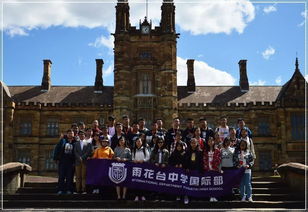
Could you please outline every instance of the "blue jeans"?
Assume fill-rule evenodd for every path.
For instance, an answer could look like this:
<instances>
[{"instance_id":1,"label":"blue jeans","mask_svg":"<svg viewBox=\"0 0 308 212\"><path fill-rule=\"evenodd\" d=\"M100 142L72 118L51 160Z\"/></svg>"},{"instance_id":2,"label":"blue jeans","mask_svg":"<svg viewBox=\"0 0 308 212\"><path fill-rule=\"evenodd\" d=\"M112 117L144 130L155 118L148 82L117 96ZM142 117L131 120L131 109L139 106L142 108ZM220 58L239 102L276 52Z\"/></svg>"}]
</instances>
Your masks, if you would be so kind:
<instances>
[{"instance_id":1,"label":"blue jeans","mask_svg":"<svg viewBox=\"0 0 308 212\"><path fill-rule=\"evenodd\" d=\"M252 194L251 177L251 173L244 173L244 174L241 181L240 186L240 194L242 199L245 195L247 197L245 198L250 198Z\"/></svg>"}]
</instances>

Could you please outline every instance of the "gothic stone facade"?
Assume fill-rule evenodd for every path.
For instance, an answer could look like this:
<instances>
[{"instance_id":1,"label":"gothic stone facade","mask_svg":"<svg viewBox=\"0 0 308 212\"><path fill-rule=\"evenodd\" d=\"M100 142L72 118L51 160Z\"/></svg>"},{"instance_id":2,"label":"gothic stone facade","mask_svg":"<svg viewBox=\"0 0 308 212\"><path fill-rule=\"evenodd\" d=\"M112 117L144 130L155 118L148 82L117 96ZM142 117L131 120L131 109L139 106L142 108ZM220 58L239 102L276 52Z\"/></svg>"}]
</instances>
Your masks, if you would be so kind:
<instances>
[{"instance_id":1,"label":"gothic stone facade","mask_svg":"<svg viewBox=\"0 0 308 212\"><path fill-rule=\"evenodd\" d=\"M60 133L65 132L73 122L84 121L88 126L96 118L103 124L109 115L114 114L119 121L122 115L127 114L133 121L143 116L149 123L157 118L162 118L165 122L165 128L171 127L172 118L179 117L183 121L187 118L191 117L197 122L200 117L206 117L210 126L215 127L220 116L228 116L229 126L236 126L237 118L242 117L253 132L253 138L257 155L254 170L270 170L275 163L279 164L290 161L304 162L305 156L305 100L305 86L306 82L299 70L297 58L294 74L291 79L283 86L249 86L246 67L246 60L239 60L240 79L239 86L196 86L194 78L194 60L187 60L188 77L187 86L177 86L176 71L177 40L179 36L175 30L175 7L172 0L164 0L161 9L161 20L160 25L153 28L151 23L145 18L138 29L130 24L129 15L129 3L125 0L118 0L116 7L116 21L114 57L114 87L103 85L102 72L104 62L101 58L96 60L96 78L94 86L52 86L50 76L52 62L44 59L42 86L7 86L1 81L3 100L3 146L4 162L19 161L29 163L32 167L35 174L55 175L56 166L53 162L51 157L54 146L58 141Z\"/></svg>"}]
</instances>

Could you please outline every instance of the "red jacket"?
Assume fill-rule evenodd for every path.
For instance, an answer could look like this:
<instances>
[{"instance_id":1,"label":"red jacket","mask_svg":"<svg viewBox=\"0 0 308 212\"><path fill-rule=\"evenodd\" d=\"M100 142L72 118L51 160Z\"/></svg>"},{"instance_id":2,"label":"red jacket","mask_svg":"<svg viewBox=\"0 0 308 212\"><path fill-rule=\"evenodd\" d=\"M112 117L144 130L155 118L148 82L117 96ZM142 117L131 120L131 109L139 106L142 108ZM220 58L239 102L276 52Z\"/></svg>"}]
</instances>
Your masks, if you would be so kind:
<instances>
[{"instance_id":1,"label":"red jacket","mask_svg":"<svg viewBox=\"0 0 308 212\"><path fill-rule=\"evenodd\" d=\"M221 162L221 153L219 149L215 148L214 151L212 163L211 166L212 164L212 169L215 171L219 171L219 166ZM209 166L208 155L208 151L206 150L204 150L203 162L204 168L205 171L209 171Z\"/></svg>"}]
</instances>

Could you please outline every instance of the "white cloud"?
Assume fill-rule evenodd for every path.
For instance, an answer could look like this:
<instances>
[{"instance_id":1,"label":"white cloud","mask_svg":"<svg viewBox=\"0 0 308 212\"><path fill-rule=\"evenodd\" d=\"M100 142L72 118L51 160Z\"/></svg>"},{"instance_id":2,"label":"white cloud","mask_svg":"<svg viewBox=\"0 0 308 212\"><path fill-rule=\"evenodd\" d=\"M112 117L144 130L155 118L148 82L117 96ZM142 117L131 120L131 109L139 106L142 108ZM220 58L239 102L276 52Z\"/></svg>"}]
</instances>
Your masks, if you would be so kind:
<instances>
[{"instance_id":1,"label":"white cloud","mask_svg":"<svg viewBox=\"0 0 308 212\"><path fill-rule=\"evenodd\" d=\"M103 76L108 76L112 74L114 69L114 65L112 64L111 64L106 68L108 69L103 69Z\"/></svg>"},{"instance_id":2,"label":"white cloud","mask_svg":"<svg viewBox=\"0 0 308 212\"><path fill-rule=\"evenodd\" d=\"M277 85L281 85L282 79L281 75L280 77L279 75L275 80L275 81Z\"/></svg>"},{"instance_id":3,"label":"white cloud","mask_svg":"<svg viewBox=\"0 0 308 212\"><path fill-rule=\"evenodd\" d=\"M267 14L271 13L272 12L276 12L277 11L277 7L276 9L275 5L269 5L271 6L264 7L263 12Z\"/></svg>"},{"instance_id":4,"label":"white cloud","mask_svg":"<svg viewBox=\"0 0 308 212\"><path fill-rule=\"evenodd\" d=\"M305 75L306 82L308 82L308 75Z\"/></svg>"},{"instance_id":5,"label":"white cloud","mask_svg":"<svg viewBox=\"0 0 308 212\"><path fill-rule=\"evenodd\" d=\"M103 35L100 37L96 38L96 40L92 43L87 44L90 46L96 47L94 48L99 48L103 46L111 50L113 49L114 45L114 36L110 35L108 38Z\"/></svg>"},{"instance_id":6,"label":"white cloud","mask_svg":"<svg viewBox=\"0 0 308 212\"><path fill-rule=\"evenodd\" d=\"M106 28L109 32L114 32L115 26L115 6L116 2L112 3L69 3L65 2L35 3L24 3L14 0L16 1L4 4L4 28L5 32L12 36L17 35L26 35L30 30L40 28L46 28L54 26L75 27L88 27L86 28L102 27ZM195 3L184 3L180 0L176 2L176 22L182 30L190 31L193 34L222 33L230 34L233 30L241 34L249 22L253 20L255 16L255 9L252 3L247 0L218 0L211 2L210 1ZM139 20L144 18L145 14L145 6L144 1L130 0L130 21L133 26L139 26ZM149 17L153 22L153 26L159 24L161 16L161 0L153 0L149 5Z\"/></svg>"},{"instance_id":7,"label":"white cloud","mask_svg":"<svg viewBox=\"0 0 308 212\"><path fill-rule=\"evenodd\" d=\"M91 3L93 4L86 3L88 4L58 2L42 3L24 3L21 1L13 1L15 2L4 3L3 14L4 12L4 24L3 22L4 31L12 36L17 35L24 35L33 29L42 28L46 28L54 26L75 27L85 27L89 28L100 27L105 27L110 31L114 31L114 22L110 21L114 14L114 4L99 4Z\"/></svg>"},{"instance_id":8,"label":"white cloud","mask_svg":"<svg viewBox=\"0 0 308 212\"><path fill-rule=\"evenodd\" d=\"M264 59L268 60L271 56L275 54L275 49L273 47L269 46L267 49L262 52L262 55Z\"/></svg>"},{"instance_id":9,"label":"white cloud","mask_svg":"<svg viewBox=\"0 0 308 212\"><path fill-rule=\"evenodd\" d=\"M266 81L262 80L260 80L253 82L249 82L250 85L258 85L262 86L266 84Z\"/></svg>"},{"instance_id":10,"label":"white cloud","mask_svg":"<svg viewBox=\"0 0 308 212\"><path fill-rule=\"evenodd\" d=\"M210 66L206 63L202 61L195 60L194 65L194 72L196 85L200 86L205 85L234 85L236 81L237 80L228 73L227 72L216 69ZM187 66L186 64L187 60L180 57L177 57L177 84L180 85L187 85Z\"/></svg>"},{"instance_id":11,"label":"white cloud","mask_svg":"<svg viewBox=\"0 0 308 212\"><path fill-rule=\"evenodd\" d=\"M305 21L307 17L307 11L305 12L306 11L302 11L301 14L301 15L304 19L304 21L302 21L299 25L298 23L298 27L304 26L305 22Z\"/></svg>"},{"instance_id":12,"label":"white cloud","mask_svg":"<svg viewBox=\"0 0 308 212\"><path fill-rule=\"evenodd\" d=\"M237 31L238 33L242 33L249 22L253 20L255 16L255 9L252 3L248 1L244 0L237 0L233 1L223 0L218 0L216 1L208 1L201 3L177 4L176 15L176 22L183 30L188 31L195 35L201 34L216 33L224 33L229 34L233 31Z\"/></svg>"}]
</instances>

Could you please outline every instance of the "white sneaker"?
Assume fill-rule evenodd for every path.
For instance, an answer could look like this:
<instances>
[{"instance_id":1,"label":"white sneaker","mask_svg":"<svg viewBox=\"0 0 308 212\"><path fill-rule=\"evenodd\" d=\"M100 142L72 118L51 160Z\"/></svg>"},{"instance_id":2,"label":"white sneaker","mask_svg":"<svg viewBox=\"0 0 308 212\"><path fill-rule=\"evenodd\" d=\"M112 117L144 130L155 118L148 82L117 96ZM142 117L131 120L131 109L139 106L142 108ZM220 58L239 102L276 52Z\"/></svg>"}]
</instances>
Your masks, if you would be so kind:
<instances>
[{"instance_id":1,"label":"white sneaker","mask_svg":"<svg viewBox=\"0 0 308 212\"><path fill-rule=\"evenodd\" d=\"M188 196L185 196L184 199L184 204L188 204L189 203L189 199Z\"/></svg>"},{"instance_id":2,"label":"white sneaker","mask_svg":"<svg viewBox=\"0 0 308 212\"><path fill-rule=\"evenodd\" d=\"M210 202L217 202L218 200L216 198L212 197L210 198Z\"/></svg>"},{"instance_id":3,"label":"white sneaker","mask_svg":"<svg viewBox=\"0 0 308 212\"><path fill-rule=\"evenodd\" d=\"M141 198L142 201L145 201L146 199L143 195Z\"/></svg>"},{"instance_id":4,"label":"white sneaker","mask_svg":"<svg viewBox=\"0 0 308 212\"><path fill-rule=\"evenodd\" d=\"M180 196L176 197L176 201L180 201L180 197L178 197Z\"/></svg>"},{"instance_id":5,"label":"white sneaker","mask_svg":"<svg viewBox=\"0 0 308 212\"><path fill-rule=\"evenodd\" d=\"M248 198L249 203L250 202L253 202L253 200L251 196L250 198Z\"/></svg>"},{"instance_id":6,"label":"white sneaker","mask_svg":"<svg viewBox=\"0 0 308 212\"><path fill-rule=\"evenodd\" d=\"M87 192L82 192L82 194L87 194Z\"/></svg>"},{"instance_id":7,"label":"white sneaker","mask_svg":"<svg viewBox=\"0 0 308 212\"><path fill-rule=\"evenodd\" d=\"M242 201L246 201L246 196L243 196L241 200Z\"/></svg>"},{"instance_id":8,"label":"white sneaker","mask_svg":"<svg viewBox=\"0 0 308 212\"><path fill-rule=\"evenodd\" d=\"M139 201L139 197L137 196L136 196L134 201L136 202Z\"/></svg>"}]
</instances>

